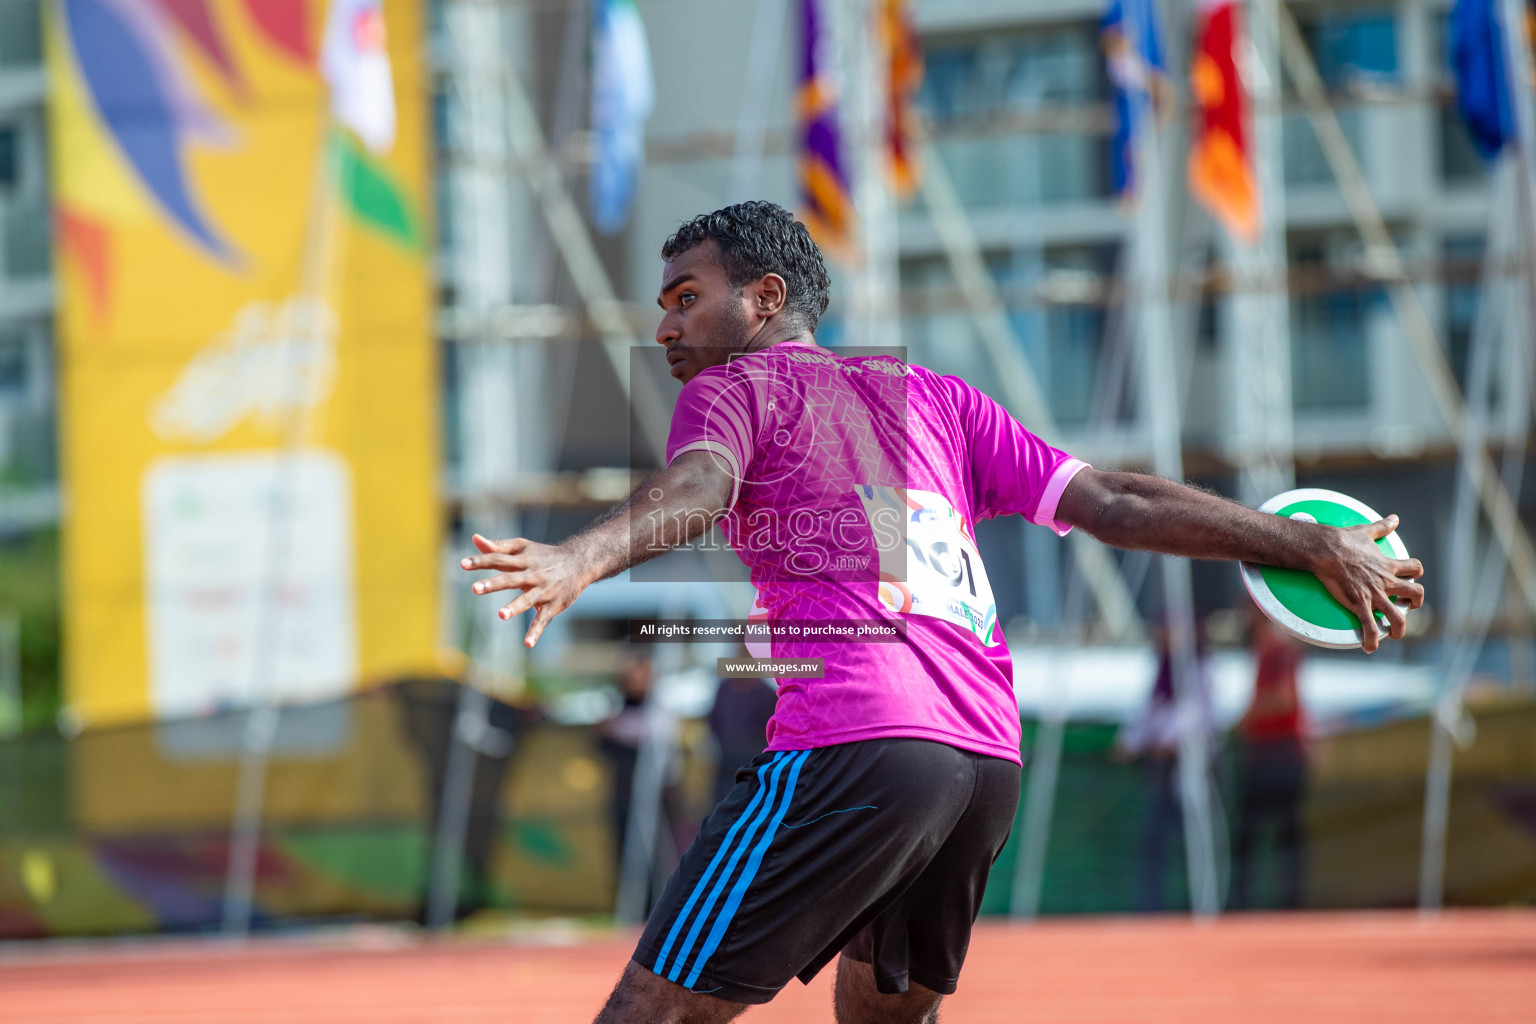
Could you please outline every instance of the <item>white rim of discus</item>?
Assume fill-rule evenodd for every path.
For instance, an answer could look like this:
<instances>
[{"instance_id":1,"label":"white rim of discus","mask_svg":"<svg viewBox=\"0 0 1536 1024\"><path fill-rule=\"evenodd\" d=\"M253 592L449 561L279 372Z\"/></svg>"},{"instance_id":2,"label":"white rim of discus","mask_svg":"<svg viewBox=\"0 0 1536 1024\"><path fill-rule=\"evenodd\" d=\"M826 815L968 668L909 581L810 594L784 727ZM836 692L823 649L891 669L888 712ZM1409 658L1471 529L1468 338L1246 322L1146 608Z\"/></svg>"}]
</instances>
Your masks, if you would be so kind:
<instances>
[{"instance_id":1,"label":"white rim of discus","mask_svg":"<svg viewBox=\"0 0 1536 1024\"><path fill-rule=\"evenodd\" d=\"M1251 597L1271 620L1287 632L1314 645L1332 649L1353 649L1363 645L1363 629L1331 629L1316 625L1298 616L1276 598L1263 578L1261 565L1244 562L1239 564L1242 580ZM1298 488L1276 495L1261 505L1257 511L1275 514L1280 509L1300 501L1322 501L1341 505L1365 517L1369 523L1384 518L1367 505L1345 494L1322 488ZM1395 530L1384 539L1396 559L1409 557L1405 546ZM1387 637L1390 631L1377 621L1378 639Z\"/></svg>"}]
</instances>

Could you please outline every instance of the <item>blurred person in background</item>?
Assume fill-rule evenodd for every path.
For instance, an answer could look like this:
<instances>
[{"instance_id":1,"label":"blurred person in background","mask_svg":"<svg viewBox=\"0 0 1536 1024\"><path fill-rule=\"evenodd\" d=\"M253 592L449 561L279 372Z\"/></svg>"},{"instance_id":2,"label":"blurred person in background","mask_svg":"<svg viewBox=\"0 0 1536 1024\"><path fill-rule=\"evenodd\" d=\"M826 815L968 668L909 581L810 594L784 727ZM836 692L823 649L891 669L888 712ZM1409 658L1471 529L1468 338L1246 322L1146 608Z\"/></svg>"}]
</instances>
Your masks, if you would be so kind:
<instances>
[{"instance_id":1,"label":"blurred person in background","mask_svg":"<svg viewBox=\"0 0 1536 1024\"><path fill-rule=\"evenodd\" d=\"M776 686L772 681L759 678L728 677L720 679L708 722L718 748L714 793L714 804L721 802L737 782L738 771L746 767L762 753L767 743L767 729L776 704Z\"/></svg>"},{"instance_id":2,"label":"blurred person in background","mask_svg":"<svg viewBox=\"0 0 1536 1024\"><path fill-rule=\"evenodd\" d=\"M475 750L468 816L464 840L462 875L454 919L462 919L492 903L491 863L503 817L503 799L507 775L521 734L540 717L538 710L493 699L475 734L459 736ZM401 710L403 728L423 761L427 817L424 825L430 846L417 920L426 923L427 891L435 858L447 766L454 740L462 684L450 678L404 678L392 690Z\"/></svg>"},{"instance_id":3,"label":"blurred person in background","mask_svg":"<svg viewBox=\"0 0 1536 1024\"><path fill-rule=\"evenodd\" d=\"M1257 665L1252 701L1234 730L1241 742L1239 803L1235 843L1232 905L1235 910L1253 907L1253 880L1261 831L1273 827L1280 872L1280 907L1287 909L1299 908L1303 899L1305 836L1301 813L1308 772L1307 723L1297 685L1302 656L1299 644L1276 629L1269 619L1255 611L1251 618L1251 648Z\"/></svg>"},{"instance_id":4,"label":"blurred person in background","mask_svg":"<svg viewBox=\"0 0 1536 1024\"><path fill-rule=\"evenodd\" d=\"M647 702L653 687L653 669L649 657L632 657L625 663L618 680L622 703L618 712L599 727L599 750L611 768L610 818L616 862L621 868L631 810L634 784L640 749L649 729Z\"/></svg>"},{"instance_id":5,"label":"blurred person in background","mask_svg":"<svg viewBox=\"0 0 1536 1024\"><path fill-rule=\"evenodd\" d=\"M1182 725L1181 708L1175 688L1167 623L1156 629L1157 671L1148 701L1141 713L1122 728L1117 736L1114 754L1118 760L1137 760L1143 765L1145 806L1143 811L1138 883L1138 903L1142 912L1158 912L1168 908L1165 893L1167 854L1170 840L1181 834L1183 819L1178 770L1180 737ZM1212 691L1207 649L1202 635L1197 638L1193 679L1196 689L1192 713L1198 716L1198 727L1206 737L1207 773L1211 773L1216 735L1212 706Z\"/></svg>"}]
</instances>

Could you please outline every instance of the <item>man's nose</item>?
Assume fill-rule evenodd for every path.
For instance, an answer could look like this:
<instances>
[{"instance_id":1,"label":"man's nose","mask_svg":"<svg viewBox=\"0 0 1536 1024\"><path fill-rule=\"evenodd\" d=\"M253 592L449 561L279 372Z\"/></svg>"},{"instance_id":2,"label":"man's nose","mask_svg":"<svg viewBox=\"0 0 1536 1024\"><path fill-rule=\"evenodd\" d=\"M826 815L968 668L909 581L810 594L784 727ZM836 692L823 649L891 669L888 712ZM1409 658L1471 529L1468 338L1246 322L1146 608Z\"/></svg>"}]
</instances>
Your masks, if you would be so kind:
<instances>
[{"instance_id":1,"label":"man's nose","mask_svg":"<svg viewBox=\"0 0 1536 1024\"><path fill-rule=\"evenodd\" d=\"M662 345L671 345L681 337L681 333L672 315L668 314L663 317L656 331L655 340Z\"/></svg>"}]
</instances>

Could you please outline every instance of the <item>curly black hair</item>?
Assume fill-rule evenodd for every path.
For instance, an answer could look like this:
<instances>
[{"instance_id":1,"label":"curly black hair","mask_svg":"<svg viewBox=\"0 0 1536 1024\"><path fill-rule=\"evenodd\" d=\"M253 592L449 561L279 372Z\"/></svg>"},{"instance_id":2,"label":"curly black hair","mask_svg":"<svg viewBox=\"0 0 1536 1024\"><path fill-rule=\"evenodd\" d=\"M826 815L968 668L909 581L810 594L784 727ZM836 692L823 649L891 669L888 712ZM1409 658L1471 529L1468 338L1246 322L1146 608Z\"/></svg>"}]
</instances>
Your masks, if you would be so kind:
<instances>
[{"instance_id":1,"label":"curly black hair","mask_svg":"<svg viewBox=\"0 0 1536 1024\"><path fill-rule=\"evenodd\" d=\"M737 289L772 272L782 277L787 285L786 315L796 327L813 333L829 302L830 280L823 255L804 225L778 204L762 201L747 201L698 216L680 226L662 247L661 256L668 261L712 239L720 248L722 266L731 285Z\"/></svg>"}]
</instances>

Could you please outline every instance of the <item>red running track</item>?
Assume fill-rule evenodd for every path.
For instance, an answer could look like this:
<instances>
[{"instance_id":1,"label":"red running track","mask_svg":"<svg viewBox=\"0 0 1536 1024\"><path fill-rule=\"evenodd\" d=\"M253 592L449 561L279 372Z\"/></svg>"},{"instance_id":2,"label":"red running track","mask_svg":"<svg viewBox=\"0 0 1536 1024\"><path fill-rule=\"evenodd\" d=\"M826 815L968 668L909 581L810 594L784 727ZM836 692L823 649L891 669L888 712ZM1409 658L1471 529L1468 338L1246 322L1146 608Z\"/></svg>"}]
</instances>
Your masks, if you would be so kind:
<instances>
[{"instance_id":1,"label":"red running track","mask_svg":"<svg viewBox=\"0 0 1536 1024\"><path fill-rule=\"evenodd\" d=\"M1054 920L1031 927L990 924L979 926L959 992L944 1004L945 1024L1220 1024L1536 1022L1536 910L1453 912L1427 922L1405 913L1233 917L1205 927L1175 918ZM48 1021L88 1024L202 1024L493 1022L497 1024L587 1024L627 959L632 940L628 934L559 945L465 939L426 944L384 929L366 929L340 937L260 941L239 947L216 943L97 943L74 945L13 945L0 952L0 1021L11 1024ZM806 988L794 982L773 1004L748 1011L747 1022L801 1024L830 1020L830 969Z\"/></svg>"}]
</instances>

